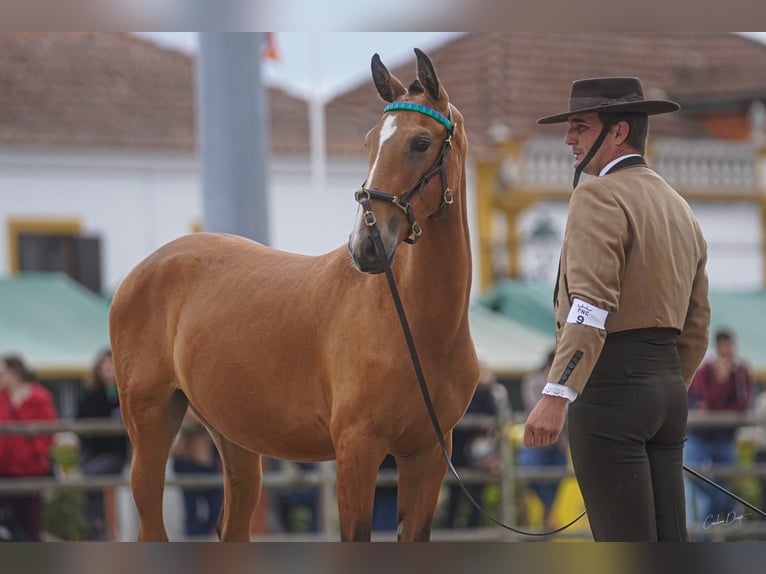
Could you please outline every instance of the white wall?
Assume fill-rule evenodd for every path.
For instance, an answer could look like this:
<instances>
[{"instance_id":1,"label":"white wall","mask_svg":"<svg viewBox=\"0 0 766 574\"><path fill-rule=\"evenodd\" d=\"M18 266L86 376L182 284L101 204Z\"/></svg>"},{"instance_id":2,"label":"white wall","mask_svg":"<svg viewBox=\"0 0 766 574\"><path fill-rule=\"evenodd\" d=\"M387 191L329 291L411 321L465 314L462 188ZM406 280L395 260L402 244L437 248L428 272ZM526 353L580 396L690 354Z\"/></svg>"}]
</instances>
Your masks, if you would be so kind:
<instances>
[{"instance_id":1,"label":"white wall","mask_svg":"<svg viewBox=\"0 0 766 574\"><path fill-rule=\"evenodd\" d=\"M131 268L154 250L169 241L192 231L195 223L201 223L202 194L196 160L192 155L164 154L131 154L83 152L11 151L0 151L0 274L9 273L7 222L9 218L58 219L79 219L84 234L99 234L102 240L103 283L105 291L113 289ZM344 245L353 226L357 206L353 194L364 179L367 162L332 162L328 167L326 189L319 190L309 184L308 159L297 158L292 160L278 159L271 162L269 207L271 218L271 245L277 248L307 254L320 254Z\"/></svg>"},{"instance_id":2,"label":"white wall","mask_svg":"<svg viewBox=\"0 0 766 574\"><path fill-rule=\"evenodd\" d=\"M103 286L106 290L113 289L130 268L153 249L172 238L191 231L195 221L199 216L201 204L196 165L192 157L173 154L157 154L147 155L110 153L43 151L3 151L0 155L0 222L3 228L0 238L0 273L9 272L7 222L9 218L57 219L64 218L81 220L83 234L98 234L102 241Z\"/></svg>"},{"instance_id":3,"label":"white wall","mask_svg":"<svg viewBox=\"0 0 766 574\"><path fill-rule=\"evenodd\" d=\"M351 231L354 224L358 206L353 195L363 182L366 175L367 160L328 160L324 187L312 185L308 158L298 158L287 160L280 158L272 160L269 187L270 229L271 245L278 249L312 255L323 254L347 243Z\"/></svg>"},{"instance_id":4,"label":"white wall","mask_svg":"<svg viewBox=\"0 0 766 574\"><path fill-rule=\"evenodd\" d=\"M103 255L103 284L106 291L112 290L132 267L155 249L176 237L191 232L195 223L201 222L202 201L197 162L192 154L93 152L81 152L1 150L0 158L0 273L7 274L9 270L6 223L9 218L75 218L81 221L84 232L101 235ZM312 255L324 253L345 244L354 222L357 206L352 195L366 176L366 160L332 160L328 163L325 184L322 189L312 185L308 158L280 158L270 161L269 185L270 189L271 245L279 249ZM720 288L760 288L763 275L760 213L752 203L698 203L692 204L709 242L709 273L712 287ZM539 221L548 219L560 237L536 248L526 244L522 249L522 269L526 277L554 281L566 217L566 204L562 202L541 202L523 213L520 226L525 236ZM474 248L474 286L479 268L474 194L475 184L473 172L468 168L469 212Z\"/></svg>"}]
</instances>

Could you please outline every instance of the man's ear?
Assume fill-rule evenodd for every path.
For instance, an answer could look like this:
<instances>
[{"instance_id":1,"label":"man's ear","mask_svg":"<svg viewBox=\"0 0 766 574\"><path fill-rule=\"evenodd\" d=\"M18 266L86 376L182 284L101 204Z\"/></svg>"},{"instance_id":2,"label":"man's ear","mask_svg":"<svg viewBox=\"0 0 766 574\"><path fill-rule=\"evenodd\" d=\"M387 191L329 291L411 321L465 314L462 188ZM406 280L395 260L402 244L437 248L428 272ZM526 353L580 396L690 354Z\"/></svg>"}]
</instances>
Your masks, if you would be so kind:
<instances>
[{"instance_id":1,"label":"man's ear","mask_svg":"<svg viewBox=\"0 0 766 574\"><path fill-rule=\"evenodd\" d=\"M628 122L624 120L619 120L615 125L615 134L618 140L618 143L623 143L627 138L629 134L630 130L630 126Z\"/></svg>"}]
</instances>

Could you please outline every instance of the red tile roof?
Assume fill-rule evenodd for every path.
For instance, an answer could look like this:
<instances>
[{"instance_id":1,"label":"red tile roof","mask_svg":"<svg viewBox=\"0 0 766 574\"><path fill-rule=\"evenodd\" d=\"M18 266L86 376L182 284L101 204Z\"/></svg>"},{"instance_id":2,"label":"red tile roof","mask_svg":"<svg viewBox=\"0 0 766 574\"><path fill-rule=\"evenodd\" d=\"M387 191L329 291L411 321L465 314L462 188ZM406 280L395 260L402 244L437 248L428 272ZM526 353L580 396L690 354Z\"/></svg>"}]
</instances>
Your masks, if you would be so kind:
<instances>
[{"instance_id":1,"label":"red tile roof","mask_svg":"<svg viewBox=\"0 0 766 574\"><path fill-rule=\"evenodd\" d=\"M515 138L539 133L563 137L562 126L537 126L536 118L565 110L572 80L597 75L638 75L646 92L688 103L726 101L766 96L766 45L730 33L467 33L429 52L438 74L454 102L464 114L474 155L486 152L491 144L488 128L503 123ZM125 33L0 33L0 145L105 147L189 151L195 149L194 64L192 57ZM383 105L369 80L328 102L326 113L328 155L362 155L364 134L380 117ZM270 88L268 95L271 112L270 134L272 154L309 154L308 102L279 89ZM710 135L689 112L653 118L651 125L653 135L691 137ZM410 63L391 69L406 85L415 77L414 54Z\"/></svg>"},{"instance_id":2,"label":"red tile roof","mask_svg":"<svg viewBox=\"0 0 766 574\"><path fill-rule=\"evenodd\" d=\"M0 143L23 145L117 147L122 148L193 149L194 114L192 60L183 53L160 48L126 33L2 33L0 37Z\"/></svg>"},{"instance_id":3,"label":"red tile roof","mask_svg":"<svg viewBox=\"0 0 766 574\"><path fill-rule=\"evenodd\" d=\"M188 151L195 149L195 124L194 59L185 53L165 48L127 33L0 33L0 144L27 146L81 147L153 149ZM306 102L277 89L269 89L269 97L273 112L271 129L273 150L277 153L289 153L308 148L306 140L308 112Z\"/></svg>"},{"instance_id":4,"label":"red tile roof","mask_svg":"<svg viewBox=\"0 0 766 574\"><path fill-rule=\"evenodd\" d=\"M766 46L738 35L726 33L514 33L469 33L429 52L440 79L465 118L473 153L482 153L492 143L487 131L494 123L504 124L513 136L519 138L534 134L563 135L562 126L537 126L536 118L566 110L571 82L578 78L615 75L634 75L640 77L647 96L669 97L682 103L699 98L766 97ZM376 99L371 81L338 97L328 105L327 120L331 150L350 153L379 115L383 105ZM686 137L708 136L703 126L686 112L652 118L650 131L655 135ZM407 85L415 77L415 58L411 64L390 69Z\"/></svg>"}]
</instances>

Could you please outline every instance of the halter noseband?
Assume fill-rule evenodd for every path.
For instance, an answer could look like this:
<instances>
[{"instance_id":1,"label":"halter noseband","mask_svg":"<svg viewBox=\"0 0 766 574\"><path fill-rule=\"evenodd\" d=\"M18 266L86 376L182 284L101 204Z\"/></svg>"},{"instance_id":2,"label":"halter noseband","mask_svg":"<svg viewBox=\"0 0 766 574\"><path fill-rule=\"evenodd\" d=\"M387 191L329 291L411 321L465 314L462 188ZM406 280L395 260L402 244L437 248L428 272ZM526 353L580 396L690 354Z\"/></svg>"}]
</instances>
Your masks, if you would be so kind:
<instances>
[{"instance_id":1,"label":"halter noseband","mask_svg":"<svg viewBox=\"0 0 766 574\"><path fill-rule=\"evenodd\" d=\"M447 129L447 136L443 143L439 154L433 165L408 192L401 196L397 196L373 189L367 188L363 184L355 194L356 201L362 206L364 223L369 227L376 225L376 219L369 203L371 199L382 200L393 204L402 210L407 217L410 227L410 232L404 241L410 244L414 244L422 234L422 229L415 217L410 201L414 194L421 191L431 178L438 173L441 179L443 191L442 201L436 213L441 212L444 207L452 204L454 200L453 193L448 184L445 164L448 153L452 146L452 138L456 124L452 119L451 107L449 107L449 118L429 107L412 102L392 102L384 108L384 113L397 110L414 111L421 113L430 117L441 123Z\"/></svg>"}]
</instances>

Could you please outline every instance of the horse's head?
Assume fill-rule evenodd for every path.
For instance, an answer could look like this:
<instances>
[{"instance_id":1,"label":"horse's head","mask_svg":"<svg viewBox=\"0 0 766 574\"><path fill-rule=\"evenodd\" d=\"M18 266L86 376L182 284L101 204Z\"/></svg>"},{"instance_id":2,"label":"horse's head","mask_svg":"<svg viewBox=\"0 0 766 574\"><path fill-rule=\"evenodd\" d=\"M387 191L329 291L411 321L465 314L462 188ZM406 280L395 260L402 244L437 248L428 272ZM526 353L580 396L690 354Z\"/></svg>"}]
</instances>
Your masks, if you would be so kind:
<instances>
[{"instance_id":1,"label":"horse's head","mask_svg":"<svg viewBox=\"0 0 766 574\"><path fill-rule=\"evenodd\" d=\"M425 53L415 48L417 59L417 79L407 88L387 70L376 53L372 59L372 77L380 97L388 103L380 120L366 135L365 145L369 152L369 171L366 179L356 196L359 206L354 227L349 240L348 248L355 267L362 272L381 273L384 265L377 255L371 232L372 225L376 225L391 263L401 240L413 244L424 231L422 224L454 201L450 185L457 187L459 176L451 172L464 154L465 142L461 115L449 102L447 93L438 79L431 61Z\"/></svg>"}]
</instances>

